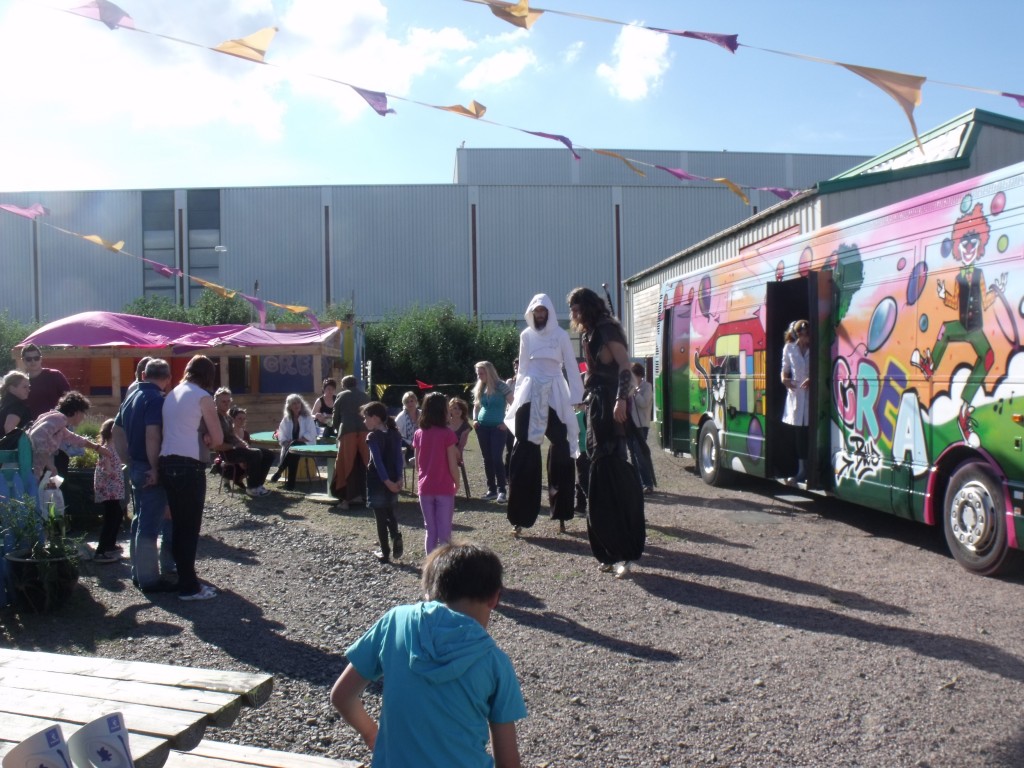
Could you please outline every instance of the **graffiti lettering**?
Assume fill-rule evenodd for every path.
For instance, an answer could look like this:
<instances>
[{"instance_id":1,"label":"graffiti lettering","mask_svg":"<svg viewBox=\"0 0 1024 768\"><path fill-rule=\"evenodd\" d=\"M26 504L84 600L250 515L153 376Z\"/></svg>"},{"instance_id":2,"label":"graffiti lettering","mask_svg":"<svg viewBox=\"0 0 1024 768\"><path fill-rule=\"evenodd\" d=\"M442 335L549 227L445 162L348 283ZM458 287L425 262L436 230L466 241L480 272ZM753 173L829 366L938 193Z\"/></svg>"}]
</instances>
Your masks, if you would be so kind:
<instances>
[{"instance_id":1,"label":"graffiti lettering","mask_svg":"<svg viewBox=\"0 0 1024 768\"><path fill-rule=\"evenodd\" d=\"M853 424L854 428L869 435L878 435L878 424L874 407L878 399L879 391L879 379L878 370L870 360L862 359L858 362L856 388L857 397L855 418Z\"/></svg>"},{"instance_id":2,"label":"graffiti lettering","mask_svg":"<svg viewBox=\"0 0 1024 768\"><path fill-rule=\"evenodd\" d=\"M848 437L844 451L836 455L836 463L835 472L839 481L848 479L860 484L866 477L876 475L881 464L882 456L878 451L872 438L865 438L857 434L853 434Z\"/></svg>"},{"instance_id":3,"label":"graffiti lettering","mask_svg":"<svg viewBox=\"0 0 1024 768\"><path fill-rule=\"evenodd\" d=\"M855 396L850 367L846 359L838 356L833 367L833 400L839 417L844 424L850 427L854 425L855 411Z\"/></svg>"},{"instance_id":4,"label":"graffiti lettering","mask_svg":"<svg viewBox=\"0 0 1024 768\"><path fill-rule=\"evenodd\" d=\"M890 358L882 382L878 404L876 411L881 427L879 442L891 444L898 406L902 394L906 388L908 380L906 369L894 358Z\"/></svg>"},{"instance_id":5,"label":"graffiti lettering","mask_svg":"<svg viewBox=\"0 0 1024 768\"><path fill-rule=\"evenodd\" d=\"M893 440L893 460L895 464L909 463L913 474L919 476L927 473L929 467L923 422L916 392L905 392L900 401Z\"/></svg>"}]
</instances>

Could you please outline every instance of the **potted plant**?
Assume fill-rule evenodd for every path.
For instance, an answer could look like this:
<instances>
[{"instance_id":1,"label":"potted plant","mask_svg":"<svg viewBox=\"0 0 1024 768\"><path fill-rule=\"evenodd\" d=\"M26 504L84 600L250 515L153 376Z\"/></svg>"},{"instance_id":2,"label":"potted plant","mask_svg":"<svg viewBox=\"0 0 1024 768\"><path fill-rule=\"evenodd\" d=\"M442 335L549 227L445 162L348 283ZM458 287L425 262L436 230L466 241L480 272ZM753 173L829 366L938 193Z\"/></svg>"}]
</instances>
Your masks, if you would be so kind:
<instances>
[{"instance_id":1,"label":"potted plant","mask_svg":"<svg viewBox=\"0 0 1024 768\"><path fill-rule=\"evenodd\" d=\"M65 500L66 514L74 518L77 527L89 527L102 512L95 503L94 488L94 471L99 458L98 453L90 448L84 448L72 455L61 489ZM76 433L94 440L98 437L100 425L93 421L86 420L75 429Z\"/></svg>"},{"instance_id":2,"label":"potted plant","mask_svg":"<svg viewBox=\"0 0 1024 768\"><path fill-rule=\"evenodd\" d=\"M50 503L41 517L36 513L21 518L19 531L16 535L21 541L30 543L5 554L9 585L14 598L22 607L34 612L46 612L64 602L78 582L78 541L68 536L64 516ZM28 496L27 500L33 513L37 507L34 499Z\"/></svg>"}]
</instances>

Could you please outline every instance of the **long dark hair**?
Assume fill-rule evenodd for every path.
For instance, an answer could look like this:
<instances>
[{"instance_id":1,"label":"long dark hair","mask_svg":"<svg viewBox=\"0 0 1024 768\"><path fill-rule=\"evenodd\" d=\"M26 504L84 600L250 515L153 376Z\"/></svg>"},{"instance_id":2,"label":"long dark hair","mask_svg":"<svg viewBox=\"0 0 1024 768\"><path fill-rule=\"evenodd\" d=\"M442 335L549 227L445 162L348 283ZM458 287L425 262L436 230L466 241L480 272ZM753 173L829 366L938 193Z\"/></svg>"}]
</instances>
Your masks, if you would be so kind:
<instances>
[{"instance_id":1,"label":"long dark hair","mask_svg":"<svg viewBox=\"0 0 1024 768\"><path fill-rule=\"evenodd\" d=\"M386 425L388 430L397 430L397 426L394 418L388 414L386 406L382 403L378 401L372 401L361 407L360 412L362 416L372 416L377 418Z\"/></svg>"},{"instance_id":2,"label":"long dark hair","mask_svg":"<svg viewBox=\"0 0 1024 768\"><path fill-rule=\"evenodd\" d=\"M447 400L444 394L439 392L431 392L424 398L419 421L419 428L424 429L432 427L443 427L447 428L448 416L448 405Z\"/></svg>"},{"instance_id":3,"label":"long dark hair","mask_svg":"<svg viewBox=\"0 0 1024 768\"><path fill-rule=\"evenodd\" d=\"M604 299L591 289L584 287L579 287L572 290L567 297L567 303L570 307L577 306L579 310L578 315L574 317L570 314L571 320L570 324L573 330L579 333L589 330L593 330L601 319L611 317L611 312Z\"/></svg>"}]
</instances>

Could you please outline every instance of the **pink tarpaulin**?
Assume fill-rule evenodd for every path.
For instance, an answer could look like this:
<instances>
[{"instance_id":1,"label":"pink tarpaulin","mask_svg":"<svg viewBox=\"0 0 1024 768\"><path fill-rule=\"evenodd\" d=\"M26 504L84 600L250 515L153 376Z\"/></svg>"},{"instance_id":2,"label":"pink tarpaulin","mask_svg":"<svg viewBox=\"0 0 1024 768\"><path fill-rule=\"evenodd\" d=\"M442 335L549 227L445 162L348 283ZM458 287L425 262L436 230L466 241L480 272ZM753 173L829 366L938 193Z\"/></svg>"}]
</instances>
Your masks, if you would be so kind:
<instances>
[{"instance_id":1,"label":"pink tarpaulin","mask_svg":"<svg viewBox=\"0 0 1024 768\"><path fill-rule=\"evenodd\" d=\"M51 347L170 349L176 354L212 350L227 346L240 347L311 346L338 343L339 328L328 327L318 331L272 331L241 325L197 326L186 323L146 318L125 314L95 311L78 314L47 324L24 339L18 346L33 344Z\"/></svg>"}]
</instances>

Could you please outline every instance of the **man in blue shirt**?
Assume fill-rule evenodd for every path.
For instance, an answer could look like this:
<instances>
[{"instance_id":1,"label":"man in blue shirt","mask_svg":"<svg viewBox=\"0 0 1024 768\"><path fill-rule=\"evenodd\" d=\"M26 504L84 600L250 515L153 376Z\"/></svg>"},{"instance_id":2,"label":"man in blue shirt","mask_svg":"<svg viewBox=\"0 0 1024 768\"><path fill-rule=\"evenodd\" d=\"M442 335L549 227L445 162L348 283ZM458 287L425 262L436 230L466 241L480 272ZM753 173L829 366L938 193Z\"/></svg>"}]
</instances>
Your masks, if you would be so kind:
<instances>
[{"instance_id":1,"label":"man in blue shirt","mask_svg":"<svg viewBox=\"0 0 1024 768\"><path fill-rule=\"evenodd\" d=\"M422 583L428 602L393 608L345 652L349 663L331 691L331 702L373 751L373 768L521 768L514 722L526 716L526 709L512 663L485 630L502 590L502 567L497 555L480 545L447 543L431 552L424 567ZM360 697L369 682L383 677L385 687L379 725L367 714ZM493 756L486 751L489 735Z\"/></svg>"},{"instance_id":2,"label":"man in blue shirt","mask_svg":"<svg viewBox=\"0 0 1024 768\"><path fill-rule=\"evenodd\" d=\"M122 404L116 417L113 435L119 454L128 461L133 494L134 512L131 527L130 551L133 581L143 592L176 590L175 580L169 577L176 571L171 550L171 527L167 509L167 497L158 477L159 455L162 437L162 411L164 394L171 382L170 365L162 359L151 359L146 365L144 377ZM157 536L161 536L161 545L158 557Z\"/></svg>"}]
</instances>

